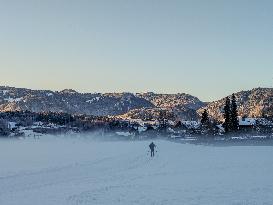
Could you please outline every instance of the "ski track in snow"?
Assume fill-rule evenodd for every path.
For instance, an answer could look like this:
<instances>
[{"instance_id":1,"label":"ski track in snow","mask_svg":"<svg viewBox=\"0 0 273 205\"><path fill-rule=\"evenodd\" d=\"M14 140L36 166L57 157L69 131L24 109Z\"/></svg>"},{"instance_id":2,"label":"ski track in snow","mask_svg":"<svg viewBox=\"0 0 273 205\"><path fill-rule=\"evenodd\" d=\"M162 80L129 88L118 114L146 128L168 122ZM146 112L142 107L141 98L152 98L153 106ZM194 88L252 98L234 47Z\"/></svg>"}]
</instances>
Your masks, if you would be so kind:
<instances>
[{"instance_id":1,"label":"ski track in snow","mask_svg":"<svg viewBox=\"0 0 273 205\"><path fill-rule=\"evenodd\" d=\"M273 204L273 168L272 157L273 151L272 147L247 146L243 147L222 147L200 146L185 144L178 144L166 141L156 141L158 151L155 158L151 158L147 152L149 141L133 142L108 142L86 141L66 139L56 139L36 141L29 140L0 142L0 149L1 153L0 160L0 205L51 205L55 205L120 204L124 205L133 204L146 204L150 205L183 204L205 204L214 205L225 204L240 205Z\"/></svg>"}]
</instances>

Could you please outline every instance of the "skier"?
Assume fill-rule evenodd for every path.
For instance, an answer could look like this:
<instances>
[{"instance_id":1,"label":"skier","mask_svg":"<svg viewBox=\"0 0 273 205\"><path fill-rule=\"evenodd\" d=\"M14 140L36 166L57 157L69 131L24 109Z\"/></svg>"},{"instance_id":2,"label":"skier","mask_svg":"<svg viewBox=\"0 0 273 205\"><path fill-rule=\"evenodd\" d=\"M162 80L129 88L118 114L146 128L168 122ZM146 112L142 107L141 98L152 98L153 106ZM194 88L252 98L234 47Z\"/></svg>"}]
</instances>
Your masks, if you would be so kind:
<instances>
[{"instance_id":1,"label":"skier","mask_svg":"<svg viewBox=\"0 0 273 205\"><path fill-rule=\"evenodd\" d=\"M154 157L154 150L156 146L153 142L149 145L149 146L151 153L151 157Z\"/></svg>"}]
</instances>

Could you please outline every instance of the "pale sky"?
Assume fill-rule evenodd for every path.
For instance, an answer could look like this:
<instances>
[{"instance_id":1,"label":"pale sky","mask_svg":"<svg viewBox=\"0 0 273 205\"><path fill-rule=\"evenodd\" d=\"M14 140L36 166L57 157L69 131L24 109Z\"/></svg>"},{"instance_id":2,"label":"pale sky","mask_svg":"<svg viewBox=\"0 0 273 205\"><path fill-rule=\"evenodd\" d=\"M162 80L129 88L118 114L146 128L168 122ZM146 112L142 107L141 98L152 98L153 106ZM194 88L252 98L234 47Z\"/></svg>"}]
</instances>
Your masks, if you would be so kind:
<instances>
[{"instance_id":1,"label":"pale sky","mask_svg":"<svg viewBox=\"0 0 273 205\"><path fill-rule=\"evenodd\" d=\"M81 92L141 92L152 91L160 93L172 93L185 92L196 96L205 101L217 99L237 91L259 87L273 87L273 1L269 0L190 0L186 1L180 0L136 0L132 1L128 0L54 0L0 0L0 84L18 87L25 87L35 89L44 89L61 90L65 88L71 88Z\"/></svg>"}]
</instances>

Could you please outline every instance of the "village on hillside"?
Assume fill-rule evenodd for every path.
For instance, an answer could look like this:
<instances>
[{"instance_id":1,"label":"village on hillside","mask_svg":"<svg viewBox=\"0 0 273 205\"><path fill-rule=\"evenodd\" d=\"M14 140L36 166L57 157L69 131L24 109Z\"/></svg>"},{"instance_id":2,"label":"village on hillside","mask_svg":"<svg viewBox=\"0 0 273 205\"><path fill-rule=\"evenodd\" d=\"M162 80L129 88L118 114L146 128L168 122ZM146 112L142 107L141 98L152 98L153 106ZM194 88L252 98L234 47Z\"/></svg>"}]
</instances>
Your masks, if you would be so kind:
<instances>
[{"instance_id":1,"label":"village on hillside","mask_svg":"<svg viewBox=\"0 0 273 205\"><path fill-rule=\"evenodd\" d=\"M139 119L124 119L116 117L102 117L79 115L73 115L62 113L36 113L25 111L24 112L16 111L14 112L10 112L0 113L0 135L6 137L31 137L38 138L43 135L48 134L86 133L95 132L99 135L110 135L121 136L127 139L136 139L162 137L173 139L190 140L194 140L200 138L215 138L220 137L226 139L240 139L261 138L263 139L272 137L273 129L273 123L270 119L260 118L238 117L238 131L231 131L227 133L225 129L225 123L215 122L205 122L201 119L197 121L188 121L176 119L177 120L172 120L162 117L158 119L151 119L147 120Z\"/></svg>"},{"instance_id":2,"label":"village on hillside","mask_svg":"<svg viewBox=\"0 0 273 205\"><path fill-rule=\"evenodd\" d=\"M271 138L273 133L272 100L273 89L259 88L233 94L216 102L208 103L201 102L198 98L185 94L158 94L152 93L134 94L128 93L88 94L82 94L72 90L64 90L60 92L40 91L7 87L3 87L1 92L0 131L0 136L5 137L37 137L47 134L87 133L91 132L95 132L99 135L112 135L124 137L126 139L135 139L159 137L184 140L209 139L228 139Z\"/></svg>"}]
</instances>

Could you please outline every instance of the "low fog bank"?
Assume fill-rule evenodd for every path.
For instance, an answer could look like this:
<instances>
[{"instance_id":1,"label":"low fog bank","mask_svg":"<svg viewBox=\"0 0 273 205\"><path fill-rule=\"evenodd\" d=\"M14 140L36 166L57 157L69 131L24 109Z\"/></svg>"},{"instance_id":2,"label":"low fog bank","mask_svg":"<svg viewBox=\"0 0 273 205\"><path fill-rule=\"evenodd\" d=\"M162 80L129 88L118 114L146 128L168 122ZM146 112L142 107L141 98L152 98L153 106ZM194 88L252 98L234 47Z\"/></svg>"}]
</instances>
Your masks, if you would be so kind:
<instances>
[{"instance_id":1,"label":"low fog bank","mask_svg":"<svg viewBox=\"0 0 273 205\"><path fill-rule=\"evenodd\" d=\"M79 142L89 143L96 142L135 142L147 141L147 143L153 141L163 140L175 143L182 144L187 144L209 146L273 146L273 140L272 136L256 135L240 135L242 136L234 135L212 136L187 136L176 138L178 137L170 137L167 135L139 135L137 136L128 134L127 132L108 132L94 131L92 132L76 133L74 132L58 134L32 134L28 136L16 137L12 137L0 136L0 143L8 142L7 143L19 141L25 142L24 141L33 143L44 142L63 142L65 145L65 141L74 143Z\"/></svg>"}]
</instances>

